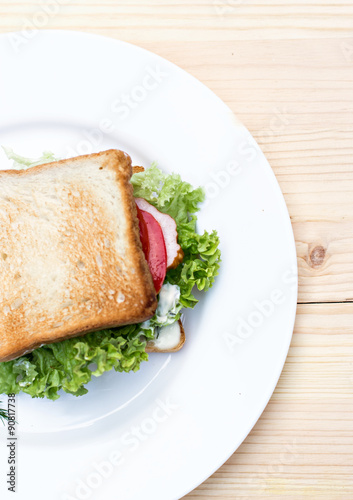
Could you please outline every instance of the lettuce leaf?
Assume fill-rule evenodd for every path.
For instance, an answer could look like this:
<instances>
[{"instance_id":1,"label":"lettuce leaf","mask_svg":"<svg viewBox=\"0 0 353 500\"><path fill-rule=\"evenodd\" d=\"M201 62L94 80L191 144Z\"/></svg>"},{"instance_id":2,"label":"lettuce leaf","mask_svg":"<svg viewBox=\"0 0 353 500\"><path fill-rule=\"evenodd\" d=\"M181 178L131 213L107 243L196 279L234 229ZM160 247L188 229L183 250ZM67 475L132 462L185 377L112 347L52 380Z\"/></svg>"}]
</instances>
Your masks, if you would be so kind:
<instances>
[{"instance_id":1,"label":"lettuce leaf","mask_svg":"<svg viewBox=\"0 0 353 500\"><path fill-rule=\"evenodd\" d=\"M148 356L145 351L146 342L141 340L141 332L138 324L129 326L90 333L81 338L70 339L44 346L32 352L13 361L0 363L0 390L4 393L17 393L21 391L35 397L43 398L44 397L54 400L59 398L58 392L61 388L66 392L76 396L80 396L88 392L84 385L91 381L92 375L99 376L112 369L121 372L138 371L141 361L147 360Z\"/></svg>"},{"instance_id":2,"label":"lettuce leaf","mask_svg":"<svg viewBox=\"0 0 353 500\"><path fill-rule=\"evenodd\" d=\"M5 426L5 421L9 419L8 411L5 409L1 408L1 405L0 408L0 420ZM0 406L2 402L0 400Z\"/></svg>"},{"instance_id":3,"label":"lettuce leaf","mask_svg":"<svg viewBox=\"0 0 353 500\"><path fill-rule=\"evenodd\" d=\"M52 152L46 151L43 152L41 157L37 159L32 159L21 156L17 154L10 148L3 146L3 149L9 160L13 160L13 169L27 169L39 165L56 161L58 160Z\"/></svg>"},{"instance_id":4,"label":"lettuce leaf","mask_svg":"<svg viewBox=\"0 0 353 500\"><path fill-rule=\"evenodd\" d=\"M148 355L145 351L147 340L155 337L154 327L158 328L160 324L156 316L146 324L139 324L89 333L82 337L65 340L60 342L43 346L13 361L0 363L0 393L27 393L33 397L58 399L60 389L78 397L88 392L85 386L91 379L113 369L120 372L138 371L141 361L148 361ZM175 320L180 317L180 307L194 307L197 301L192 292L195 288L206 291L211 287L218 272L220 261L219 239L216 232L197 234L196 229L196 214L199 204L205 199L202 188L194 189L189 183L182 181L178 174L165 174L154 164L144 172L133 174L132 181L135 196L144 198L162 212L174 217L177 225L179 243L184 251L184 261L175 269L168 271L165 282L180 287L180 296L172 311ZM4 148L8 157L14 161L14 168L26 168L56 160L52 153L44 152L41 158L34 160L17 155L10 149Z\"/></svg>"},{"instance_id":5,"label":"lettuce leaf","mask_svg":"<svg viewBox=\"0 0 353 500\"><path fill-rule=\"evenodd\" d=\"M154 162L150 168L142 172L134 174L131 179L134 189L134 196L144 198L156 207L160 211L168 214L176 221L177 225L189 222L189 215L196 213L199 209L199 205L205 198L204 192L201 187L194 189L189 183L182 181L179 174L167 174L160 170Z\"/></svg>"}]
</instances>

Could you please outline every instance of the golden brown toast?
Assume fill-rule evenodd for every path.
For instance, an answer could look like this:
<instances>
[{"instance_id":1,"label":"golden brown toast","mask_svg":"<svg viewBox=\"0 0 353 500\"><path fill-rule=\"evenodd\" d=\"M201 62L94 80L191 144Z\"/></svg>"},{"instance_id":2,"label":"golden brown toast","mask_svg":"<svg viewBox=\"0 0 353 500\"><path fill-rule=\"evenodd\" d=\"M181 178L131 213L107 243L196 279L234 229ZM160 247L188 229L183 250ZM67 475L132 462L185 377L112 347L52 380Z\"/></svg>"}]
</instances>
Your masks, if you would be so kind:
<instances>
[{"instance_id":1,"label":"golden brown toast","mask_svg":"<svg viewBox=\"0 0 353 500\"><path fill-rule=\"evenodd\" d=\"M150 318L156 310L157 302L151 275L142 250L131 182L132 169L130 157L122 151L110 150L104 152L46 164L23 171L0 171L0 278L1 282L0 301L0 361L12 360L44 344L55 342L96 330L141 322Z\"/></svg>"}]
</instances>

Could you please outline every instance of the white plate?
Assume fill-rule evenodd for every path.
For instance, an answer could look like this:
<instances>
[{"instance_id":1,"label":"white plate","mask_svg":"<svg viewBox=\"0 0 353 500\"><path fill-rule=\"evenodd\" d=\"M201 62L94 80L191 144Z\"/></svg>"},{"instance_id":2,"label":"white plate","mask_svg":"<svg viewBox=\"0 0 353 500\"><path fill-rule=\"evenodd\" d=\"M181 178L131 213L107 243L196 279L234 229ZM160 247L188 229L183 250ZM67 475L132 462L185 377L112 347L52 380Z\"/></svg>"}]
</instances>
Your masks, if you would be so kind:
<instances>
[{"instance_id":1,"label":"white plate","mask_svg":"<svg viewBox=\"0 0 353 500\"><path fill-rule=\"evenodd\" d=\"M134 163L147 166L154 160L168 172L176 171L193 184L206 186L207 200L199 218L199 229L217 229L221 239L223 260L220 274L214 287L185 318L187 342L181 352L171 355L153 354L137 374L109 373L89 384L89 394L81 398L65 395L57 402L38 400L22 395L17 397L18 440L17 447L17 500L80 500L84 499L165 500L178 499L193 489L220 467L242 442L260 416L276 385L290 344L296 308L297 280L295 245L289 218L279 186L265 158L247 130L236 120L230 109L202 84L173 64L140 48L114 40L82 33L59 31L42 31L33 35L13 34L0 36L0 142L27 156L37 156L44 150L51 150L63 157L120 147L131 155ZM0 498L13 498L6 488L7 456L5 429L1 429L0 464ZM10 165L0 152L1 168Z\"/></svg>"}]
</instances>

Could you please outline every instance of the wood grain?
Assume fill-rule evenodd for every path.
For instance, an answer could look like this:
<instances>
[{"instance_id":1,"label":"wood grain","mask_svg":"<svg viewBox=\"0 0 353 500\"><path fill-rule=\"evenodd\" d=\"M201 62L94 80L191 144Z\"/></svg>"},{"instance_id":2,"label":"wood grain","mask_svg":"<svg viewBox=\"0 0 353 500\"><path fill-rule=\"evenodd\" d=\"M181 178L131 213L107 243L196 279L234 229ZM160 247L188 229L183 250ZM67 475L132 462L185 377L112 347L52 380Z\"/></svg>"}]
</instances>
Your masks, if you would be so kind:
<instances>
[{"instance_id":1,"label":"wood grain","mask_svg":"<svg viewBox=\"0 0 353 500\"><path fill-rule=\"evenodd\" d=\"M16 1L0 0L0 31L26 30L29 25L36 25L40 28L62 28L88 30L95 33L116 37L134 43L178 41L221 41L279 39L312 38L335 38L339 36L352 36L352 27L353 7L350 0L340 0L336 3L332 0L294 0L290 1L272 0L196 0L191 3L187 0L176 0L172 2L137 0L133 2L112 0L52 0L38 1L26 0ZM49 12L47 20L37 12Z\"/></svg>"},{"instance_id":2,"label":"wood grain","mask_svg":"<svg viewBox=\"0 0 353 500\"><path fill-rule=\"evenodd\" d=\"M201 80L226 102L257 139L268 159L282 188L292 221L297 247L299 275L299 307L292 344L279 384L260 420L237 452L210 478L185 498L207 500L266 498L288 500L303 498L342 500L353 499L353 187L353 0L215 0L135 1L99 0L0 0L0 33L18 30L26 36L39 28L76 29L109 36L140 45L174 62Z\"/></svg>"}]
</instances>

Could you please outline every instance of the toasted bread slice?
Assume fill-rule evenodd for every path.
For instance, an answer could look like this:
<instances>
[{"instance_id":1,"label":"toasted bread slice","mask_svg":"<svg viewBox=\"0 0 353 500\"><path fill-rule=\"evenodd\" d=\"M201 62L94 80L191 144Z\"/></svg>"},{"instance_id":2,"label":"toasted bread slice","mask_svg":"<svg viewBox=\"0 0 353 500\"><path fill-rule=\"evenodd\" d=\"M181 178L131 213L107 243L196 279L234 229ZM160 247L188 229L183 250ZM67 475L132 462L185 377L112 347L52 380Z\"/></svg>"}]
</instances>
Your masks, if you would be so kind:
<instances>
[{"instance_id":1,"label":"toasted bread slice","mask_svg":"<svg viewBox=\"0 0 353 500\"><path fill-rule=\"evenodd\" d=\"M24 171L0 171L0 278L1 282L0 301L0 362L14 359L44 344L55 342L92 331L145 321L153 315L158 305L152 279L141 245L132 187L130 181L132 170L130 157L122 151L111 150L39 166Z\"/></svg>"},{"instance_id":2,"label":"toasted bread slice","mask_svg":"<svg viewBox=\"0 0 353 500\"><path fill-rule=\"evenodd\" d=\"M185 335L185 331L181 320L179 319L178 321L180 329L180 339L177 345L171 348L167 349L162 349L158 347L155 345L155 341L151 340L152 341L147 342L146 352L162 352L160 353L176 352L180 350L183 346L185 342L186 338Z\"/></svg>"}]
</instances>

